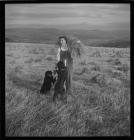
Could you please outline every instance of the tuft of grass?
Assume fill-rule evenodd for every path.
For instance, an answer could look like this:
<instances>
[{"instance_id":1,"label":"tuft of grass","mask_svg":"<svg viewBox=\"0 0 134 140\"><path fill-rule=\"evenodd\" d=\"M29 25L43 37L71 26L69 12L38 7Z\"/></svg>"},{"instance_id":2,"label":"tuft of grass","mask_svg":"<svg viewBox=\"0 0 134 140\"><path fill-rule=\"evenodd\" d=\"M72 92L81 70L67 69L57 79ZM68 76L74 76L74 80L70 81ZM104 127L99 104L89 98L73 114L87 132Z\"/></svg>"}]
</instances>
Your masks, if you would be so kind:
<instances>
[{"instance_id":1,"label":"tuft of grass","mask_svg":"<svg viewBox=\"0 0 134 140\"><path fill-rule=\"evenodd\" d=\"M31 50L30 49L29 53L34 54L39 54L38 49L39 48L35 48Z\"/></svg>"},{"instance_id":2,"label":"tuft of grass","mask_svg":"<svg viewBox=\"0 0 134 140\"><path fill-rule=\"evenodd\" d=\"M74 74L79 75L81 75L85 73L85 74L89 74L90 73L90 69L89 71L88 67L84 67L81 69L76 69L74 70Z\"/></svg>"},{"instance_id":3,"label":"tuft of grass","mask_svg":"<svg viewBox=\"0 0 134 140\"><path fill-rule=\"evenodd\" d=\"M108 59L107 62L113 65L121 65L122 64L119 58L111 58L113 59Z\"/></svg>"},{"instance_id":4,"label":"tuft of grass","mask_svg":"<svg viewBox=\"0 0 134 140\"><path fill-rule=\"evenodd\" d=\"M101 71L100 65L96 64L90 68L92 69L90 70L95 71Z\"/></svg>"},{"instance_id":5,"label":"tuft of grass","mask_svg":"<svg viewBox=\"0 0 134 140\"><path fill-rule=\"evenodd\" d=\"M49 61L53 61L53 57L49 55L47 55L45 59Z\"/></svg>"},{"instance_id":6,"label":"tuft of grass","mask_svg":"<svg viewBox=\"0 0 134 140\"><path fill-rule=\"evenodd\" d=\"M11 53L7 54L6 55L6 56L11 57L13 57L13 54Z\"/></svg>"},{"instance_id":7,"label":"tuft of grass","mask_svg":"<svg viewBox=\"0 0 134 140\"><path fill-rule=\"evenodd\" d=\"M81 65L86 65L86 60L84 60L79 63Z\"/></svg>"},{"instance_id":8,"label":"tuft of grass","mask_svg":"<svg viewBox=\"0 0 134 140\"><path fill-rule=\"evenodd\" d=\"M91 54L90 57L101 57L101 55L100 51L97 50Z\"/></svg>"},{"instance_id":9,"label":"tuft of grass","mask_svg":"<svg viewBox=\"0 0 134 140\"><path fill-rule=\"evenodd\" d=\"M24 62L26 63L31 63L35 60L33 58L29 58L29 59Z\"/></svg>"},{"instance_id":10,"label":"tuft of grass","mask_svg":"<svg viewBox=\"0 0 134 140\"><path fill-rule=\"evenodd\" d=\"M34 62L37 63L42 61L42 59L40 58L36 59L35 58Z\"/></svg>"},{"instance_id":11,"label":"tuft of grass","mask_svg":"<svg viewBox=\"0 0 134 140\"><path fill-rule=\"evenodd\" d=\"M129 68L127 64L122 64L121 66L117 67L117 70L124 71L122 72L127 73L129 70Z\"/></svg>"},{"instance_id":12,"label":"tuft of grass","mask_svg":"<svg viewBox=\"0 0 134 140\"><path fill-rule=\"evenodd\" d=\"M82 70L82 73L90 74L90 70L86 67L85 66Z\"/></svg>"},{"instance_id":13,"label":"tuft of grass","mask_svg":"<svg viewBox=\"0 0 134 140\"><path fill-rule=\"evenodd\" d=\"M100 87L101 86L102 87L107 85L107 81L105 75L99 74L95 75L97 76L92 77L90 81L93 83L98 83Z\"/></svg>"},{"instance_id":14,"label":"tuft of grass","mask_svg":"<svg viewBox=\"0 0 134 140\"><path fill-rule=\"evenodd\" d=\"M117 51L115 54L115 56L120 58L124 56L123 55L122 51Z\"/></svg>"}]
</instances>

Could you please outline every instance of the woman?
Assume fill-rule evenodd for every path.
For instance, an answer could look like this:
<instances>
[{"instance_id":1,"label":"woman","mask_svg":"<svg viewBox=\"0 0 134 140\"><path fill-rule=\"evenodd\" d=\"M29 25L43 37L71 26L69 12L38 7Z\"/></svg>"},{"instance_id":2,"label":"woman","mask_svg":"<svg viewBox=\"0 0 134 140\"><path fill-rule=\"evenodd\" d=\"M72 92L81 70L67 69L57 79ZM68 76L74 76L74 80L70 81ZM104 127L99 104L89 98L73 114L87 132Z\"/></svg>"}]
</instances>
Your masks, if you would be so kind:
<instances>
[{"instance_id":1,"label":"woman","mask_svg":"<svg viewBox=\"0 0 134 140\"><path fill-rule=\"evenodd\" d=\"M67 73L66 88L66 92L67 94L71 94L71 82L72 78L73 66L73 58L71 57L71 53L70 49L68 45L68 41L66 36L60 36L58 40L58 44L59 46L57 55L57 59L58 61L62 61L65 65L67 68Z\"/></svg>"}]
</instances>

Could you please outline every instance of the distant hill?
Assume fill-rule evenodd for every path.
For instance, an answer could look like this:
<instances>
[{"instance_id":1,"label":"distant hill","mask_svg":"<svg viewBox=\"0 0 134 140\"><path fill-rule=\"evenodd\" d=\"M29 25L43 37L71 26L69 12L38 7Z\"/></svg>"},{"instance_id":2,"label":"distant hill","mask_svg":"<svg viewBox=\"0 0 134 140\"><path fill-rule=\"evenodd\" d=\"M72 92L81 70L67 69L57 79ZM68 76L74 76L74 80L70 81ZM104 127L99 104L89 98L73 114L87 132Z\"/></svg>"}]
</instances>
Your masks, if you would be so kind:
<instances>
[{"instance_id":1,"label":"distant hill","mask_svg":"<svg viewBox=\"0 0 134 140\"><path fill-rule=\"evenodd\" d=\"M104 46L106 45L102 42L106 43L108 42L109 44L110 39L113 43L113 40L119 40L116 42L120 42L122 41L129 46L130 34L131 33L127 30L80 30L74 30L76 29L69 30L50 28L9 28L5 30L5 41L8 42L19 42L36 43L44 43L51 44L55 43L59 35L72 35L77 37L86 45L90 45L90 44L94 45L93 41L99 40L99 44L101 41ZM96 43L95 47L97 45Z\"/></svg>"}]
</instances>

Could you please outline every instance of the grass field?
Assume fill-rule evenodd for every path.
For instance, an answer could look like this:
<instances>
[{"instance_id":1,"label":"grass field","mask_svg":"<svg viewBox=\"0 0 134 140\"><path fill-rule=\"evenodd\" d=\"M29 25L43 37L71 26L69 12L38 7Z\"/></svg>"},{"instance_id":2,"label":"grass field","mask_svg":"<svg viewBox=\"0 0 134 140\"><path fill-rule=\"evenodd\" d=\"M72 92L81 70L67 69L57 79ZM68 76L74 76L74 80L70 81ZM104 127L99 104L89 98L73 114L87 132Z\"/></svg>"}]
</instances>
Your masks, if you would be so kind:
<instances>
[{"instance_id":1,"label":"grass field","mask_svg":"<svg viewBox=\"0 0 134 140\"><path fill-rule=\"evenodd\" d=\"M73 81L72 85L73 97L68 95L66 104L59 100L56 103L52 102L53 92L53 88L49 95L40 95L39 92L44 76L45 71L49 69L53 71L56 61L56 49L53 44L15 43L6 43L5 47L6 59L6 136L130 136L130 48L109 48L85 46L85 53L81 59L74 59Z\"/></svg>"}]
</instances>

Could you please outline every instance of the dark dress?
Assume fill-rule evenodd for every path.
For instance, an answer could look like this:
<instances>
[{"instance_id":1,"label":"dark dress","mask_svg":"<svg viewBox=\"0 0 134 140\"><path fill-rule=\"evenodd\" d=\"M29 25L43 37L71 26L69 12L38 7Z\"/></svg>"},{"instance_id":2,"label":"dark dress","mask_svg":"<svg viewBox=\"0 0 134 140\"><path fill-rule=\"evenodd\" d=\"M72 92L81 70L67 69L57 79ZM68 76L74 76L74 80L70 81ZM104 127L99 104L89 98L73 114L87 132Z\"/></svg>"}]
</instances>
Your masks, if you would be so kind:
<instances>
[{"instance_id":1,"label":"dark dress","mask_svg":"<svg viewBox=\"0 0 134 140\"><path fill-rule=\"evenodd\" d=\"M62 51L61 49L60 54L60 61L64 62L66 58L67 66L67 76L66 87L66 91L68 94L71 93L71 84L72 78L73 64L73 60L71 56L71 54L68 50L66 51Z\"/></svg>"}]
</instances>

